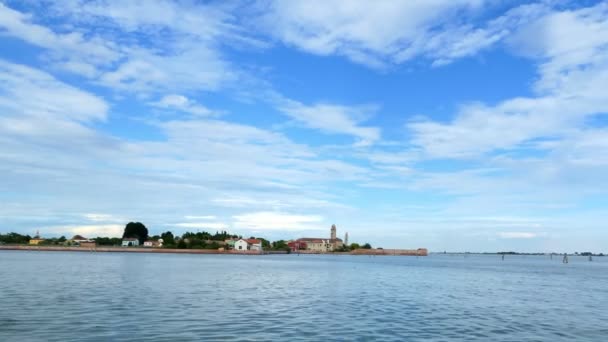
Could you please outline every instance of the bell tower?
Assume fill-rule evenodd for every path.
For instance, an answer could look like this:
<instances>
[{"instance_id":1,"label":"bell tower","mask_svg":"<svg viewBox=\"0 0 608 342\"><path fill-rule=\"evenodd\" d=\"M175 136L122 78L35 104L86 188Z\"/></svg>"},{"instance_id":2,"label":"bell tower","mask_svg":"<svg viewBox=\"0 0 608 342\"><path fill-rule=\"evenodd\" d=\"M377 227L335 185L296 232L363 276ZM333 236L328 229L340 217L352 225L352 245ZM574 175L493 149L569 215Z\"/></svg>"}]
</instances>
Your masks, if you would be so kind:
<instances>
[{"instance_id":1,"label":"bell tower","mask_svg":"<svg viewBox=\"0 0 608 342\"><path fill-rule=\"evenodd\" d=\"M335 223L333 226L332 224L331 231L331 240L335 240L337 236L336 232L336 228Z\"/></svg>"}]
</instances>

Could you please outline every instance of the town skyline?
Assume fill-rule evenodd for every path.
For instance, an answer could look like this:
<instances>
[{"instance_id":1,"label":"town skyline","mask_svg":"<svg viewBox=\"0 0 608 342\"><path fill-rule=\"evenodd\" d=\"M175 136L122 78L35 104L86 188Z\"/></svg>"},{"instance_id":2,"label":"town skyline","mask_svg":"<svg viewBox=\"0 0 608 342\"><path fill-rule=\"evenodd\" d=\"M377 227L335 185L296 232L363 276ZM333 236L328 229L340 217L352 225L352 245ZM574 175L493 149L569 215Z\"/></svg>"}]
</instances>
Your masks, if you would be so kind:
<instances>
[{"instance_id":1,"label":"town skyline","mask_svg":"<svg viewBox=\"0 0 608 342\"><path fill-rule=\"evenodd\" d=\"M271 240L323 235L333 223L359 241L386 248L425 247L432 251L607 251L608 231L605 227L608 192L608 4L604 1L569 1L491 2L475 0L422 2L296 1L205 2L189 1L93 2L79 0L56 2L0 1L0 233L32 234L37 230L49 236L118 236L128 221L143 221L155 233L170 230L178 234L198 229L238 231L245 236L266 236Z\"/></svg>"}]
</instances>

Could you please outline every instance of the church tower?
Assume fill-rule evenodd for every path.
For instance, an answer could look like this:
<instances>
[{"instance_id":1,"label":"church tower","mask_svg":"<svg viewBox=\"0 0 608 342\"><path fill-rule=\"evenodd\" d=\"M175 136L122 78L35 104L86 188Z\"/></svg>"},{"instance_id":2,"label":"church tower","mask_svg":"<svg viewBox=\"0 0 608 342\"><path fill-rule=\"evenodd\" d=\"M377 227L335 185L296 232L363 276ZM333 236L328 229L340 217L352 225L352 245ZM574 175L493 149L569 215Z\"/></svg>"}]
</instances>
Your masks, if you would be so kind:
<instances>
[{"instance_id":1,"label":"church tower","mask_svg":"<svg viewBox=\"0 0 608 342\"><path fill-rule=\"evenodd\" d=\"M344 245L347 246L348 246L348 232L345 233L344 241Z\"/></svg>"},{"instance_id":2,"label":"church tower","mask_svg":"<svg viewBox=\"0 0 608 342\"><path fill-rule=\"evenodd\" d=\"M331 231L331 240L335 240L337 236L336 233L336 228L335 223L333 226L332 224Z\"/></svg>"}]
</instances>

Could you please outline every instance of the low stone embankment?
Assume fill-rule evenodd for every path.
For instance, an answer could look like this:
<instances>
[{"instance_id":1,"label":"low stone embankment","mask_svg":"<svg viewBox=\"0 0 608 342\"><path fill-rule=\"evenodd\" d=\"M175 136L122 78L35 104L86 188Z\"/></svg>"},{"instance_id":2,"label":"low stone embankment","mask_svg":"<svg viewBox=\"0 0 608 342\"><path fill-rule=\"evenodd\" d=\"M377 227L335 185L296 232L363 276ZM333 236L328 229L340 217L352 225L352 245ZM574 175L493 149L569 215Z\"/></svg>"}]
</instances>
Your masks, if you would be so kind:
<instances>
[{"instance_id":1,"label":"low stone embankment","mask_svg":"<svg viewBox=\"0 0 608 342\"><path fill-rule=\"evenodd\" d=\"M403 249L357 249L351 252L352 255L385 255L408 256L428 256L428 251L425 247L413 250Z\"/></svg>"},{"instance_id":2,"label":"low stone embankment","mask_svg":"<svg viewBox=\"0 0 608 342\"><path fill-rule=\"evenodd\" d=\"M178 249L158 248L136 247L110 247L100 246L93 248L80 247L46 246L6 245L0 246L0 250L14 250L37 251L62 251L85 252L110 252L133 253L166 253L189 254L221 254L244 255L261 255L266 253L257 251L227 251L204 249Z\"/></svg>"},{"instance_id":3,"label":"low stone embankment","mask_svg":"<svg viewBox=\"0 0 608 342\"><path fill-rule=\"evenodd\" d=\"M46 246L14 245L0 245L0 250L48 251L62 251L85 252L109 252L132 253L164 253L187 254L215 254L238 255L254 255L277 254L287 254L283 251L247 251L200 249L179 249L157 248L135 247L111 247L99 246L94 248L82 247ZM323 253L311 251L305 251L293 252L300 254L328 254L351 255L382 255L405 256L428 256L428 249L420 248L415 250L399 249L358 249L350 252L336 253Z\"/></svg>"}]
</instances>

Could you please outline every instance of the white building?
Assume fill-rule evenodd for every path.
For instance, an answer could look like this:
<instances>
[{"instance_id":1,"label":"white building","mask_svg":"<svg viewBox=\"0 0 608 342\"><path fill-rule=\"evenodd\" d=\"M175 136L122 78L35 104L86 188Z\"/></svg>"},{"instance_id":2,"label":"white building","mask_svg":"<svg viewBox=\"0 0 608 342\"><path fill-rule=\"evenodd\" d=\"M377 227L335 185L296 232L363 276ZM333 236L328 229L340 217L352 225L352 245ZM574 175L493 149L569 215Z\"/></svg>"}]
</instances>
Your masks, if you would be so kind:
<instances>
[{"instance_id":1,"label":"white building","mask_svg":"<svg viewBox=\"0 0 608 342\"><path fill-rule=\"evenodd\" d=\"M162 240L164 239L160 239L156 240L148 240L144 241L144 247L162 247L164 241Z\"/></svg>"},{"instance_id":2,"label":"white building","mask_svg":"<svg viewBox=\"0 0 608 342\"><path fill-rule=\"evenodd\" d=\"M135 246L139 246L139 240L136 238L123 238L122 242L122 246L124 247Z\"/></svg>"},{"instance_id":3,"label":"white building","mask_svg":"<svg viewBox=\"0 0 608 342\"><path fill-rule=\"evenodd\" d=\"M234 250L241 251L251 250L254 251L261 251L263 250L262 245L262 241L258 239L241 239L237 241L236 241L234 245Z\"/></svg>"}]
</instances>

